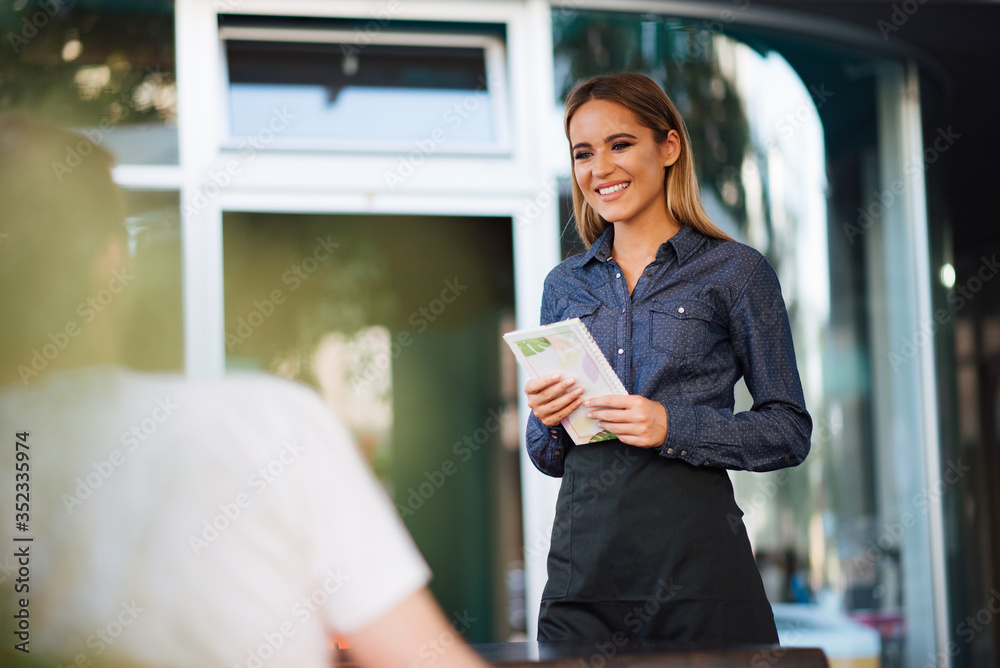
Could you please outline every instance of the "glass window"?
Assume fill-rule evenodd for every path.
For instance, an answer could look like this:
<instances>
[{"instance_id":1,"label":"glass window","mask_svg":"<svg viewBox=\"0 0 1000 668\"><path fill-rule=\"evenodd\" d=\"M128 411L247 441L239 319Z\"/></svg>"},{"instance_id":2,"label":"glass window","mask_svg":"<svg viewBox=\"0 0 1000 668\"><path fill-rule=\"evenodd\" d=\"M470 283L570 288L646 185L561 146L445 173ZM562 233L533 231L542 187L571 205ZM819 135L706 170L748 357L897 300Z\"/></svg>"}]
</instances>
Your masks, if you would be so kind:
<instances>
[{"instance_id":1,"label":"glass window","mask_svg":"<svg viewBox=\"0 0 1000 668\"><path fill-rule=\"evenodd\" d=\"M688 123L705 207L720 228L764 253L778 273L792 326L800 373L814 426L811 455L799 468L765 474L734 472L731 476L771 602L812 603L831 616L843 612L880 632L883 666L895 666L933 646L933 639L906 629L927 629L935 617L914 574L929 557L921 535L927 520L926 489L922 506L912 483L902 479L895 454L898 420L914 419L894 397L903 396L902 376L886 363L892 327L907 327L904 312L888 308L891 284L903 281L881 240L886 191L880 186L881 169L895 158L880 154L877 134L879 82L875 60L762 30L738 32L734 26L646 15L553 10L557 94L564 96L576 81L599 74L628 70L647 72L665 88ZM747 410L753 402L743 384L737 387L737 410ZM786 626L783 642L795 641Z\"/></svg>"},{"instance_id":2,"label":"glass window","mask_svg":"<svg viewBox=\"0 0 1000 668\"><path fill-rule=\"evenodd\" d=\"M0 34L4 35L4 48L0 49L0 112L16 112L82 132L90 142L104 147L115 155L119 164L178 164L174 40L174 13L172 0L152 0L140 3L85 1L69 3L32 1L7 3L0 9ZM67 163L86 157L67 151Z\"/></svg>"},{"instance_id":3,"label":"glass window","mask_svg":"<svg viewBox=\"0 0 1000 668\"><path fill-rule=\"evenodd\" d=\"M285 146L316 147L315 139L324 140L328 147L371 149L393 147L418 141L433 141L433 151L501 147L505 140L503 101L496 82L496 63L502 62L503 39L483 34L404 32L398 29L364 33L326 27L319 29L240 26L229 18L221 29L228 71L229 126L232 139L254 136L268 124L277 108L292 118L278 140Z\"/></svg>"},{"instance_id":4,"label":"glass window","mask_svg":"<svg viewBox=\"0 0 1000 668\"><path fill-rule=\"evenodd\" d=\"M182 275L179 193L175 191L156 191L126 190L125 194L129 252L136 279L130 288L130 313L124 333L124 355L126 363L133 368L145 371L181 371L184 367Z\"/></svg>"},{"instance_id":5,"label":"glass window","mask_svg":"<svg viewBox=\"0 0 1000 668\"><path fill-rule=\"evenodd\" d=\"M513 315L513 250L510 218L223 213L226 351L228 368L267 370L314 386L353 434L392 496L402 518L434 572L447 575L430 584L445 611L466 611L477 620L464 634L469 641L507 640L514 631L523 630L523 599L517 595L521 545L516 373L504 365L501 335Z\"/></svg>"}]
</instances>

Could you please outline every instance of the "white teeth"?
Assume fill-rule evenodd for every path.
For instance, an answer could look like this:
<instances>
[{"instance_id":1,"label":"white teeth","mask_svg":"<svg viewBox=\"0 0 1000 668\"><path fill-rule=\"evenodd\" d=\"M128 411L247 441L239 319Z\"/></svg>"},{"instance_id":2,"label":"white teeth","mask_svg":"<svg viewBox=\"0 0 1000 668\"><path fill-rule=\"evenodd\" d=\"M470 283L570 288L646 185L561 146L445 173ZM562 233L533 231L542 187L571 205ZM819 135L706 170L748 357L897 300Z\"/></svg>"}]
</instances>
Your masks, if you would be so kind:
<instances>
[{"instance_id":1,"label":"white teeth","mask_svg":"<svg viewBox=\"0 0 1000 668\"><path fill-rule=\"evenodd\" d=\"M625 182L614 186L597 190L601 195L608 195L626 188L630 185L630 182Z\"/></svg>"}]
</instances>

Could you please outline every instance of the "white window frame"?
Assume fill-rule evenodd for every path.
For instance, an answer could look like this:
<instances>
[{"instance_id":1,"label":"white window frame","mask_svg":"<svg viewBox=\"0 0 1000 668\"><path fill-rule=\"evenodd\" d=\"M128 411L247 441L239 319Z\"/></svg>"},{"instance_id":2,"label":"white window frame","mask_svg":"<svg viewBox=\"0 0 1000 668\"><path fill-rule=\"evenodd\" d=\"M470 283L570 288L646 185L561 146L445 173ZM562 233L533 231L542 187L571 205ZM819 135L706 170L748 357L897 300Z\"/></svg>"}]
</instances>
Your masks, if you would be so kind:
<instances>
[{"instance_id":1,"label":"white window frame","mask_svg":"<svg viewBox=\"0 0 1000 668\"><path fill-rule=\"evenodd\" d=\"M367 44L401 46L467 48L481 48L484 52L486 84L484 91L489 93L494 116L493 125L495 140L481 142L447 142L440 147L440 154L483 154L496 155L509 154L511 150L509 111L506 93L506 49L503 39L483 34L428 33L384 31L366 36ZM226 42L230 40L269 42L290 42L324 44L353 44L356 36L351 31L334 29L310 29L237 26L222 26L219 30L219 61L222 65L221 118L220 135L223 139L221 148L232 149L241 145L245 138L231 132L230 86ZM360 139L356 140L318 138L279 138L267 147L271 150L290 150L399 153L411 150L415 139L397 140Z\"/></svg>"}]
</instances>

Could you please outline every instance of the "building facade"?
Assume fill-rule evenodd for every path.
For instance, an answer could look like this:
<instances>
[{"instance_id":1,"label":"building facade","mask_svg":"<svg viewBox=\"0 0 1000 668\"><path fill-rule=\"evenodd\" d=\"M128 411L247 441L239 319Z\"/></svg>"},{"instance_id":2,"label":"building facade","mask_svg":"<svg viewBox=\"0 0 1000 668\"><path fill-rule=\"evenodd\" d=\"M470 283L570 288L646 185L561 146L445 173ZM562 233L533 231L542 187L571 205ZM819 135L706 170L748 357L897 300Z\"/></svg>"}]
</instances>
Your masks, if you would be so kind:
<instances>
[{"instance_id":1,"label":"building facade","mask_svg":"<svg viewBox=\"0 0 1000 668\"><path fill-rule=\"evenodd\" d=\"M770 598L853 618L880 630L884 666L992 665L998 655L990 559L990 519L970 521L989 462L972 461L961 444L988 436L960 431L961 401L978 401L989 388L975 385L975 332L989 315L991 256L955 258L945 176L936 167L967 141L938 101L953 95L948 69L905 40L907 6L863 26L786 3L559 0L158 0L148 1L14 2L2 11L0 111L25 111L80 130L85 138L56 169L71 169L97 144L117 154L116 180L127 191L134 253L144 270L130 352L141 369L183 368L193 376L262 369L311 383L353 430L436 574L433 588L446 612L463 621L470 641L498 641L533 634L558 483L537 472L523 454L523 380L500 340L501 332L537 324L542 284L550 267L580 248L570 220L568 150L562 128L562 99L576 80L625 69L649 73L664 87L688 122L705 207L722 229L765 254L781 280L814 433L808 461L791 471L731 475ZM736 409L748 409L753 398L740 386ZM966 534L974 524L984 531L974 546Z\"/></svg>"}]
</instances>

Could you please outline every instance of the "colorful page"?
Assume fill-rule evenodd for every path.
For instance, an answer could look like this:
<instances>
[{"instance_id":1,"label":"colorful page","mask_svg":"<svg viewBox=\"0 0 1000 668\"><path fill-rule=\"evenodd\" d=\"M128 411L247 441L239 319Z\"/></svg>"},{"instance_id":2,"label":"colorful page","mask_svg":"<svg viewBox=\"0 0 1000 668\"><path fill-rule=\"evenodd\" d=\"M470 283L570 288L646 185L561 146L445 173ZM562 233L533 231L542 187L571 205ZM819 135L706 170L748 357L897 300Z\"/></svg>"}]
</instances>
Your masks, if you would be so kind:
<instances>
[{"instance_id":1,"label":"colorful page","mask_svg":"<svg viewBox=\"0 0 1000 668\"><path fill-rule=\"evenodd\" d=\"M533 379L559 372L564 378L573 377L576 381L576 385L584 388L583 399L614 394L627 394L619 379L581 321L577 318L545 326L513 332L503 335L506 341L523 367ZM561 422L576 444L592 443L617 438L614 434L598 428L595 420L587 417L588 407L580 406Z\"/></svg>"}]
</instances>

